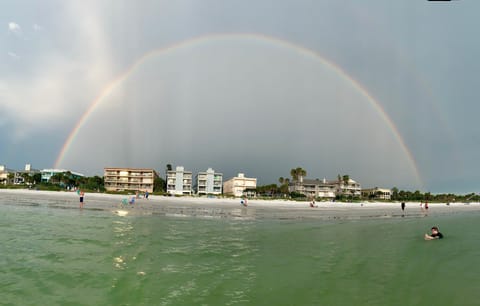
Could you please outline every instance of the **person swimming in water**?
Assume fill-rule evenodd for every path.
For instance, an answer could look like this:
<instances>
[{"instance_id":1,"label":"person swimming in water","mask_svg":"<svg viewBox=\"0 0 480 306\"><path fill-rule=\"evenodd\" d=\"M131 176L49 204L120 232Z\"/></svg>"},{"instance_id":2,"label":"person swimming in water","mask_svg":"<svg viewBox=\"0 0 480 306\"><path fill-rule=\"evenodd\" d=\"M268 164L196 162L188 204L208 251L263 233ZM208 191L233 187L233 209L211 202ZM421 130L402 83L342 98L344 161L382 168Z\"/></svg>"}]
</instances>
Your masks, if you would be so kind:
<instances>
[{"instance_id":1,"label":"person swimming in water","mask_svg":"<svg viewBox=\"0 0 480 306\"><path fill-rule=\"evenodd\" d=\"M443 238L443 234L439 232L439 230L437 226L433 226L431 229L431 234L427 234L427 232L424 236L424 239L427 240L432 240L441 239Z\"/></svg>"}]
</instances>

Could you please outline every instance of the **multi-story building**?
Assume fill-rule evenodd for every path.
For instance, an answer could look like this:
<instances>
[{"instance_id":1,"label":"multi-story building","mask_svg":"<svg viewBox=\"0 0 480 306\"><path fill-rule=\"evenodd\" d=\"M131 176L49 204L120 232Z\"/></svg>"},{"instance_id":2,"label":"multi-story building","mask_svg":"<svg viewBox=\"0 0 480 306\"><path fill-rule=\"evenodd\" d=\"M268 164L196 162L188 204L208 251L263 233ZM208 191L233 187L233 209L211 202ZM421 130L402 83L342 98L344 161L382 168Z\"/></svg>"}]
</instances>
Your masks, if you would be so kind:
<instances>
[{"instance_id":1,"label":"multi-story building","mask_svg":"<svg viewBox=\"0 0 480 306\"><path fill-rule=\"evenodd\" d=\"M361 193L361 189L360 185L355 181L351 179L348 179L348 182L341 179L333 181L328 181L325 179L321 180L317 179L308 179L300 177L298 181L291 182L289 185L289 192L295 192L300 193L304 195L309 198L323 198L332 199L338 196L355 197L360 197Z\"/></svg>"},{"instance_id":2,"label":"multi-story building","mask_svg":"<svg viewBox=\"0 0 480 306\"><path fill-rule=\"evenodd\" d=\"M356 198L361 196L361 185L352 179L348 178L347 182L341 179L336 181L336 195L339 196L352 197Z\"/></svg>"},{"instance_id":3,"label":"multi-story building","mask_svg":"<svg viewBox=\"0 0 480 306\"><path fill-rule=\"evenodd\" d=\"M166 172L167 187L166 189L168 194L177 195L192 195L192 180L193 176L191 171L185 171L184 166L177 166L175 170L170 170Z\"/></svg>"},{"instance_id":4,"label":"multi-story building","mask_svg":"<svg viewBox=\"0 0 480 306\"><path fill-rule=\"evenodd\" d=\"M209 194L218 195L222 194L222 187L223 175L220 173L216 173L212 168L208 168L206 172L199 172L196 177L194 189L198 195L205 195Z\"/></svg>"},{"instance_id":5,"label":"multi-story building","mask_svg":"<svg viewBox=\"0 0 480 306\"><path fill-rule=\"evenodd\" d=\"M389 189L374 187L376 188L362 189L361 191L362 197L366 199L385 200L389 200L391 199L392 191Z\"/></svg>"},{"instance_id":6,"label":"multi-story building","mask_svg":"<svg viewBox=\"0 0 480 306\"><path fill-rule=\"evenodd\" d=\"M5 185L9 183L9 174L12 173L12 174L16 172L15 171L11 169L9 169L4 165L0 165L0 183Z\"/></svg>"},{"instance_id":7,"label":"multi-story building","mask_svg":"<svg viewBox=\"0 0 480 306\"><path fill-rule=\"evenodd\" d=\"M289 186L289 192L295 192L300 193L304 195L309 198L322 198L331 199L335 198L337 186L336 182L327 181L326 179L321 180L317 179L306 179L300 178L298 182L291 183Z\"/></svg>"},{"instance_id":8,"label":"multi-story building","mask_svg":"<svg viewBox=\"0 0 480 306\"><path fill-rule=\"evenodd\" d=\"M154 180L157 175L154 169L149 169L127 168L104 168L104 186L107 191L120 191L127 190L140 191L144 191L153 192L154 186Z\"/></svg>"},{"instance_id":9,"label":"multi-story building","mask_svg":"<svg viewBox=\"0 0 480 306\"><path fill-rule=\"evenodd\" d=\"M73 179L83 177L85 176L83 174L68 170L62 169L42 169L44 170L40 170L41 176L41 181L44 182L49 182L52 177L53 176L60 173L64 173L64 174L68 173Z\"/></svg>"},{"instance_id":10,"label":"multi-story building","mask_svg":"<svg viewBox=\"0 0 480 306\"><path fill-rule=\"evenodd\" d=\"M26 164L24 170L22 171L15 171L14 178L14 184L21 185L19 184L24 184L26 183L26 179L32 179L33 175L41 172L39 171L41 170L33 169L31 166L31 164ZM37 182L32 182L35 183L39 183Z\"/></svg>"},{"instance_id":11,"label":"multi-story building","mask_svg":"<svg viewBox=\"0 0 480 306\"><path fill-rule=\"evenodd\" d=\"M223 187L223 193L227 195L234 195L235 197L248 196L254 196L257 182L257 178L247 178L243 173L239 173L238 176L232 178L224 182Z\"/></svg>"}]
</instances>

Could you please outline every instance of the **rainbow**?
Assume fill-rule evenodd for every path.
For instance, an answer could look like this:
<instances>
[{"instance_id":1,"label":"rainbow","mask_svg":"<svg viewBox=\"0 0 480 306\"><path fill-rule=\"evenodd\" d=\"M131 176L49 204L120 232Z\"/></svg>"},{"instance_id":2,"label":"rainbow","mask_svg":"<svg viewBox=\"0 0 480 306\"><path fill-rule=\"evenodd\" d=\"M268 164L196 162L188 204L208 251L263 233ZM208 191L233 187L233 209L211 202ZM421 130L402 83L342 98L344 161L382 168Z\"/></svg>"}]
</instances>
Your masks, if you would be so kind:
<instances>
[{"instance_id":1,"label":"rainbow","mask_svg":"<svg viewBox=\"0 0 480 306\"><path fill-rule=\"evenodd\" d=\"M267 42L275 46L293 49L300 55L307 57L324 65L330 69L339 76L350 83L378 112L382 119L387 125L408 158L413 168L418 183L423 187L423 182L413 155L406 144L398 129L381 105L367 89L340 67L320 54L306 47L300 46L288 41L273 37L254 33L230 33L228 34L211 34L197 37L178 42L164 47L147 52L132 64L122 73L109 82L100 92L90 104L87 109L80 118L68 136L59 153L55 163L56 168L60 167L66 154L78 133L88 120L90 116L104 100L134 72L143 64L150 59L157 56L164 55L177 51L180 49L207 43L214 40L243 39L260 42Z\"/></svg>"}]
</instances>

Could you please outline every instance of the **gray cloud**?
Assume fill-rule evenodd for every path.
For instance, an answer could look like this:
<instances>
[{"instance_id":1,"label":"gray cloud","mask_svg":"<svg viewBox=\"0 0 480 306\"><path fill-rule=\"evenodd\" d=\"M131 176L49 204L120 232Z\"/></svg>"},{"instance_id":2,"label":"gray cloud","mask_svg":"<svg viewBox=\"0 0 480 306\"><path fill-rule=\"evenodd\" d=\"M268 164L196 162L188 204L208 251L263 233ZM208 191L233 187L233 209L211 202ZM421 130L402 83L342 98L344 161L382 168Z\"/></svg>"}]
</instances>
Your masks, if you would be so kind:
<instances>
[{"instance_id":1,"label":"gray cloud","mask_svg":"<svg viewBox=\"0 0 480 306\"><path fill-rule=\"evenodd\" d=\"M8 28L9 32L14 33L12 34L20 35L22 32L20 25L14 22L9 22L8 24Z\"/></svg>"},{"instance_id":2,"label":"gray cloud","mask_svg":"<svg viewBox=\"0 0 480 306\"><path fill-rule=\"evenodd\" d=\"M242 2L220 1L151 1L147 2L109 1L60 2L47 0L40 3L27 1L31 8L25 11L25 2L6 5L6 35L0 37L5 60L0 62L0 122L9 128L3 135L6 140L0 148L0 157L12 159L0 162L24 164L24 156L15 151L36 152L35 142L60 151L62 141L101 91L146 52L202 35L249 32L283 39L318 52L341 67L378 100L400 132L415 159L430 191L472 191L480 180L476 159L480 150L474 125L479 108L476 81L480 63L476 60L480 47L476 37L478 3L463 1L437 10L420 2L338 1L277 1L273 11L271 1ZM222 45L196 49L196 54L185 49L151 60L111 93L87 122L65 159L65 164L96 171L109 161L119 164L143 164L159 169L165 161L204 171L208 165L225 172L245 171L268 182L281 175L286 177L289 167L302 166L313 176L335 177L338 173L348 173L365 184L411 186L417 187L410 162L388 127L368 101L344 81L324 69L282 49L240 44L232 42L237 51ZM81 156L87 148L96 154L95 164ZM55 154L49 154L42 160L53 165ZM200 126L210 132L200 136ZM49 30L43 35L37 35L42 28ZM173 129L179 121L182 127Z\"/></svg>"},{"instance_id":3,"label":"gray cloud","mask_svg":"<svg viewBox=\"0 0 480 306\"><path fill-rule=\"evenodd\" d=\"M7 53L11 58L15 60L19 60L20 58L20 56L19 55L15 53L10 51L10 52Z\"/></svg>"}]
</instances>

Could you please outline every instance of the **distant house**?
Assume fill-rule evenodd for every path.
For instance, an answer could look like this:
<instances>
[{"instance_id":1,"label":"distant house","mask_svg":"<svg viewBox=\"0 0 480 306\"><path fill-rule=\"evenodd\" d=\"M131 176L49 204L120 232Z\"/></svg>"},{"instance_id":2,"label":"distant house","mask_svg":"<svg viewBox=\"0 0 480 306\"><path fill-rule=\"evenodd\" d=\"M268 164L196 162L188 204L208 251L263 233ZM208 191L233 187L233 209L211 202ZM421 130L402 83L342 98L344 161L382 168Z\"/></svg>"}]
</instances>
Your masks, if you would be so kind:
<instances>
[{"instance_id":1,"label":"distant house","mask_svg":"<svg viewBox=\"0 0 480 306\"><path fill-rule=\"evenodd\" d=\"M194 188L195 192L199 195L205 195L209 194L218 195L222 194L222 188L223 174L215 172L212 168L208 168L205 172L199 172L196 177Z\"/></svg>"},{"instance_id":2,"label":"distant house","mask_svg":"<svg viewBox=\"0 0 480 306\"><path fill-rule=\"evenodd\" d=\"M140 191L144 191L153 192L154 186L155 177L157 177L156 171L152 169L136 168L104 168L104 186L107 191L121 191L125 190Z\"/></svg>"},{"instance_id":3,"label":"distant house","mask_svg":"<svg viewBox=\"0 0 480 306\"><path fill-rule=\"evenodd\" d=\"M320 198L331 199L342 196L349 197L360 197L361 193L361 189L360 185L355 181L349 178L347 182L340 180L329 181L324 178L323 180L315 179L309 179L301 177L296 181L289 183L289 192L294 192L302 194L309 198Z\"/></svg>"},{"instance_id":4,"label":"distant house","mask_svg":"<svg viewBox=\"0 0 480 306\"><path fill-rule=\"evenodd\" d=\"M193 191L192 186L192 180L193 176L191 171L186 171L183 166L177 166L175 170L168 170L166 174L167 186L166 190L168 194L177 195L192 195Z\"/></svg>"},{"instance_id":5,"label":"distant house","mask_svg":"<svg viewBox=\"0 0 480 306\"><path fill-rule=\"evenodd\" d=\"M334 183L336 183L336 189L337 187L336 194L337 196L354 197L356 198L361 196L361 187L359 183L358 183L354 180L349 178L347 182L346 182L342 180L338 180Z\"/></svg>"},{"instance_id":6,"label":"distant house","mask_svg":"<svg viewBox=\"0 0 480 306\"><path fill-rule=\"evenodd\" d=\"M289 188L289 192L294 192L302 194L309 198L320 198L331 199L335 198L336 194L337 186L336 182L328 181L324 178L323 180L315 179L309 179L301 177L298 182L290 183Z\"/></svg>"},{"instance_id":7,"label":"distant house","mask_svg":"<svg viewBox=\"0 0 480 306\"><path fill-rule=\"evenodd\" d=\"M246 196L251 197L255 196L255 192L257 183L257 178L249 178L245 177L244 173L240 173L236 176L224 182L223 187L223 193L227 195L232 195L236 197Z\"/></svg>"},{"instance_id":8,"label":"distant house","mask_svg":"<svg viewBox=\"0 0 480 306\"><path fill-rule=\"evenodd\" d=\"M44 182L50 182L50 180L55 174L64 173L70 173L72 179L84 177L84 175L80 173L64 169L42 169L44 170L40 170L41 176L41 181Z\"/></svg>"},{"instance_id":9,"label":"distant house","mask_svg":"<svg viewBox=\"0 0 480 306\"><path fill-rule=\"evenodd\" d=\"M25 176L30 176L30 177L34 175L35 174L40 173L40 170L34 169L31 166L31 164L26 164L24 170L22 171L15 171L14 176L14 181L13 183L18 185L25 184ZM34 182L37 183L39 182Z\"/></svg>"},{"instance_id":10,"label":"distant house","mask_svg":"<svg viewBox=\"0 0 480 306\"><path fill-rule=\"evenodd\" d=\"M4 184L5 185L9 183L9 174L11 173L15 173L15 170L9 169L4 165L0 165L0 184Z\"/></svg>"},{"instance_id":11,"label":"distant house","mask_svg":"<svg viewBox=\"0 0 480 306\"><path fill-rule=\"evenodd\" d=\"M392 195L392 191L389 189L374 187L376 188L363 189L361 190L362 198L374 200L390 200Z\"/></svg>"}]
</instances>

